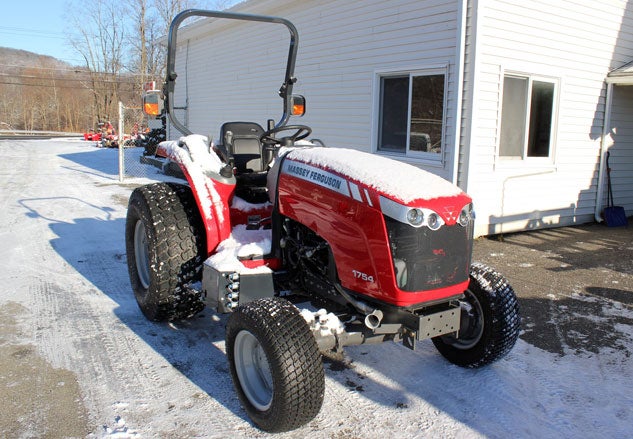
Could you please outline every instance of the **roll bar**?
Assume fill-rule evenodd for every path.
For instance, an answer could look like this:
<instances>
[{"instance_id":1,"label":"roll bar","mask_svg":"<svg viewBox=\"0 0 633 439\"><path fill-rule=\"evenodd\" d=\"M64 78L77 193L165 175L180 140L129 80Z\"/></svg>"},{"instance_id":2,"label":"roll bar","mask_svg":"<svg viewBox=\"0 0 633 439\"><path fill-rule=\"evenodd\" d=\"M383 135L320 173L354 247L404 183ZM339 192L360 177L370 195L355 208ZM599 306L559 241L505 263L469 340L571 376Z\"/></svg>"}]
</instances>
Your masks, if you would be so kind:
<instances>
[{"instance_id":1,"label":"roll bar","mask_svg":"<svg viewBox=\"0 0 633 439\"><path fill-rule=\"evenodd\" d=\"M196 16L214 18L220 18L247 21L274 23L286 26L290 33L290 42L285 77L278 93L283 101L283 114L275 127L285 126L290 116L292 108L292 89L295 82L294 71L298 45L298 32L294 25L288 20L278 17L196 9L190 9L181 12L175 16L170 26L168 36L167 67L164 90L167 112L169 119L174 126L185 135L193 133L179 121L174 112L174 101L173 97L177 75L175 68L175 64L178 28L185 19Z\"/></svg>"}]
</instances>

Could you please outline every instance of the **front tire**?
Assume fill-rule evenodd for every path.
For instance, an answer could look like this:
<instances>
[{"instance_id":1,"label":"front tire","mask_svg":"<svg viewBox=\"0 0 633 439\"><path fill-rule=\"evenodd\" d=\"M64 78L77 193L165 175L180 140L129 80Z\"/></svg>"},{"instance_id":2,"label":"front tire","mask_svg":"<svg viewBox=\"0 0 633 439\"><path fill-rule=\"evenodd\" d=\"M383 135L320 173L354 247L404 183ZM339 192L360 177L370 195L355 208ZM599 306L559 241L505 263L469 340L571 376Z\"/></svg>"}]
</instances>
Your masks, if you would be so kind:
<instances>
[{"instance_id":1,"label":"front tire","mask_svg":"<svg viewBox=\"0 0 633 439\"><path fill-rule=\"evenodd\" d=\"M452 335L436 337L432 340L437 349L446 359L455 364L463 367L476 368L484 366L500 359L510 351L518 339L520 328L519 304L514 291L505 278L491 268L479 263L475 263L470 266L470 282L468 288L464 293L465 297L461 302L461 315L460 330L457 338Z\"/></svg>"},{"instance_id":2,"label":"front tire","mask_svg":"<svg viewBox=\"0 0 633 439\"><path fill-rule=\"evenodd\" d=\"M312 420L319 412L323 402L325 382L323 365L316 341L304 319L296 307L286 300L279 298L264 298L238 307L229 317L226 329L226 348L233 382L240 401L251 419L261 429L270 432L280 432L293 430Z\"/></svg>"},{"instance_id":3,"label":"front tire","mask_svg":"<svg viewBox=\"0 0 633 439\"><path fill-rule=\"evenodd\" d=\"M188 284L200 280L202 263L206 245L203 224L194 197L189 187L171 183L157 183L136 188L130 196L126 221L126 248L128 269L131 283L138 305L145 316L152 321L176 320L188 318L200 312L204 307L199 295L187 289Z\"/></svg>"}]
</instances>

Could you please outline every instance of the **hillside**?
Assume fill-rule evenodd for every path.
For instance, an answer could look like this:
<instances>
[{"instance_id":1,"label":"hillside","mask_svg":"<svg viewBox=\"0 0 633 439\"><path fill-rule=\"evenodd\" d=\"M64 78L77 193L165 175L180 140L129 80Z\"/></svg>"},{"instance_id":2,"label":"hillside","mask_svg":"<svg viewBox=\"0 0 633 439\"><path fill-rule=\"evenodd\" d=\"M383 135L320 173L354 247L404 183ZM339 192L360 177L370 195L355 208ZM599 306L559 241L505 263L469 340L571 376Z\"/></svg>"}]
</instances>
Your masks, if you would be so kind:
<instances>
[{"instance_id":1,"label":"hillside","mask_svg":"<svg viewBox=\"0 0 633 439\"><path fill-rule=\"evenodd\" d=\"M0 47L0 60L3 60L0 64L0 70L3 71L9 66L28 67L39 67L43 66L65 68L71 67L71 65L65 62L50 56L42 55L28 51L4 47Z\"/></svg>"},{"instance_id":2,"label":"hillside","mask_svg":"<svg viewBox=\"0 0 633 439\"><path fill-rule=\"evenodd\" d=\"M74 132L81 132L94 125L95 116L86 110L87 103L91 102L94 88L90 80L90 72L83 68L76 67L50 56L12 48L0 47L0 121L0 129L7 130Z\"/></svg>"}]
</instances>

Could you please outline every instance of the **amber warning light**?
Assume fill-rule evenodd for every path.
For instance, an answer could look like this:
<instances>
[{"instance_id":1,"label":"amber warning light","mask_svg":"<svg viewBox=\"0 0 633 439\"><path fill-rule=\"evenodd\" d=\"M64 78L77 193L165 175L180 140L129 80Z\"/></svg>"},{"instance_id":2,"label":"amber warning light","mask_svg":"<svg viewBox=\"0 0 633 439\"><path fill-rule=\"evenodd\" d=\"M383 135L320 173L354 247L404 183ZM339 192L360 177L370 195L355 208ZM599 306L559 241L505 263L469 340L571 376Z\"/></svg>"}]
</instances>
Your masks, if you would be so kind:
<instances>
[{"instance_id":1,"label":"amber warning light","mask_svg":"<svg viewBox=\"0 0 633 439\"><path fill-rule=\"evenodd\" d=\"M152 90L145 93L143 97L143 109L144 113L150 116L157 116L161 114L162 110L162 102L161 95L160 91L156 90Z\"/></svg>"},{"instance_id":2,"label":"amber warning light","mask_svg":"<svg viewBox=\"0 0 633 439\"><path fill-rule=\"evenodd\" d=\"M303 116L305 113L306 102L304 97L300 95L292 95L291 100L291 106L292 116Z\"/></svg>"}]
</instances>

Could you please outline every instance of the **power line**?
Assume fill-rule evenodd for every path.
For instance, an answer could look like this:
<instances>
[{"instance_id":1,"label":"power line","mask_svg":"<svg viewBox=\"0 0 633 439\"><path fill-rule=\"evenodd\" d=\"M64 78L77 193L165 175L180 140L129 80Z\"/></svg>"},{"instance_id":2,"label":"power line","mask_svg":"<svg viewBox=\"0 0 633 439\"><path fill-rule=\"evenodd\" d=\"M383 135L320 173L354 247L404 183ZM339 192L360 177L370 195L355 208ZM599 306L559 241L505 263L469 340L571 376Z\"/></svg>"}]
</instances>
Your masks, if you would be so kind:
<instances>
[{"instance_id":1,"label":"power line","mask_svg":"<svg viewBox=\"0 0 633 439\"><path fill-rule=\"evenodd\" d=\"M79 66L74 68L63 68L47 67L35 66L21 65L1 64L0 62L0 67L15 68L21 69L38 70L48 70L53 71L66 72L78 74L97 74L112 75L117 74L125 76L152 76L152 73L137 73L131 72L119 73L115 73L100 71L91 70L83 66Z\"/></svg>"},{"instance_id":2,"label":"power line","mask_svg":"<svg viewBox=\"0 0 633 439\"><path fill-rule=\"evenodd\" d=\"M79 74L86 75L87 78L57 77L50 77L34 75L0 73L0 77L16 78L23 79L33 79L53 81L55 80L60 81L73 81L82 82L88 80L94 80L93 75L101 75L106 76L117 77L120 79L96 79L101 82L124 83L133 83L125 79L129 79L132 77L148 77L148 75L136 74L119 74L103 72L93 72L87 71L85 72L76 72Z\"/></svg>"},{"instance_id":3,"label":"power line","mask_svg":"<svg viewBox=\"0 0 633 439\"><path fill-rule=\"evenodd\" d=\"M77 73L89 73L89 70L80 70L84 68L84 67L69 68L53 67L31 66L27 65L7 64L0 64L0 67L12 68L25 69L32 69L52 71L66 72Z\"/></svg>"},{"instance_id":4,"label":"power line","mask_svg":"<svg viewBox=\"0 0 633 439\"><path fill-rule=\"evenodd\" d=\"M40 37L62 39L68 39L69 35L74 36L83 37L84 35L93 38L98 37L98 34L93 32L85 32L85 34L80 33L76 32L60 32L50 31L38 29L14 27L4 26L0 26L0 33L18 36L22 36L27 35L31 36Z\"/></svg>"},{"instance_id":5,"label":"power line","mask_svg":"<svg viewBox=\"0 0 633 439\"><path fill-rule=\"evenodd\" d=\"M67 37L66 34L58 32L47 31L36 29L30 29L14 27L0 26L0 33L16 35L37 35L44 36L48 38L53 38L64 39Z\"/></svg>"},{"instance_id":6,"label":"power line","mask_svg":"<svg viewBox=\"0 0 633 439\"><path fill-rule=\"evenodd\" d=\"M0 26L0 30L5 30L24 31L45 34L49 34L53 35L54 34L63 35L63 33L62 32L58 32L33 28L27 28L11 26Z\"/></svg>"},{"instance_id":7,"label":"power line","mask_svg":"<svg viewBox=\"0 0 633 439\"><path fill-rule=\"evenodd\" d=\"M0 81L0 84L11 85L15 86L36 87L51 88L66 89L70 89L77 90L77 86L62 85L52 84L29 84L8 82L4 81ZM79 90L92 91L111 91L113 90L103 87L98 86L93 88L91 87L86 87ZM133 85L135 84L129 83L125 83L122 85Z\"/></svg>"}]
</instances>

